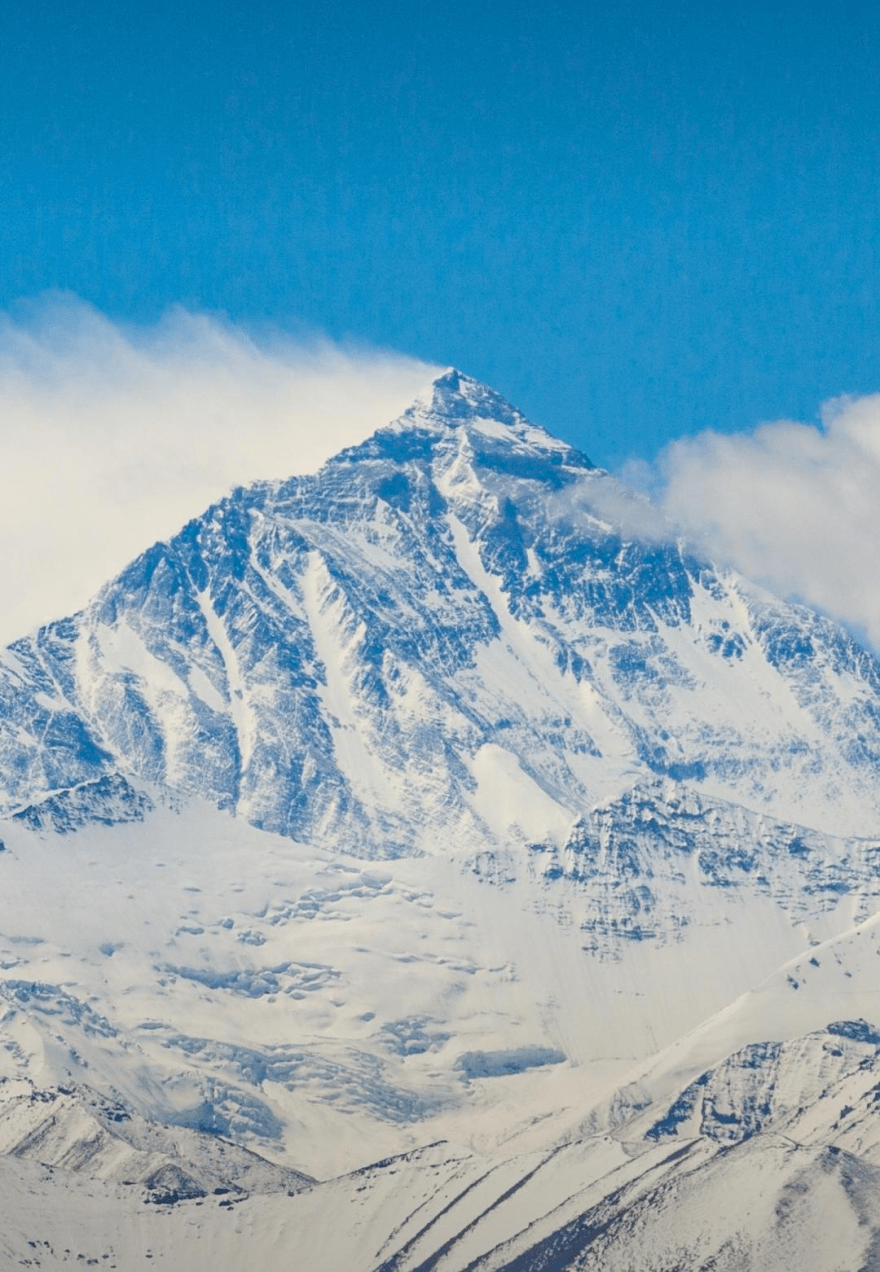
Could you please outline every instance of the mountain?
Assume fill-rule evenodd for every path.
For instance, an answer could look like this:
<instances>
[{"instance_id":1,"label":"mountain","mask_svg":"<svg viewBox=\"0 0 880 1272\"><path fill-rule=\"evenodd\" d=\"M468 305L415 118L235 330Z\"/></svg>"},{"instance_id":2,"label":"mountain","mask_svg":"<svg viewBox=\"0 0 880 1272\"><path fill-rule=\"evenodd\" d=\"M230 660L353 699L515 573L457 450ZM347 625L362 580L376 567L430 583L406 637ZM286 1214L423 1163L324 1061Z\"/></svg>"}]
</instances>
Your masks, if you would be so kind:
<instances>
[{"instance_id":1,"label":"mountain","mask_svg":"<svg viewBox=\"0 0 880 1272\"><path fill-rule=\"evenodd\" d=\"M872 958L880 881L880 666L836 625L700 558L646 502L466 375L447 371L395 422L309 476L239 489L135 561L82 611L15 642L0 654L0 1153L33 1164L32 1196L54 1195L119 1245L79 1253L137 1267L145 1252L123 1236L133 1204L168 1197L166 1263L192 1228L209 1263L224 1243L213 1227L230 1213L270 1269L292 1239L325 1269L787 1266L778 1215L802 1214L802 1190L830 1195L852 1258L864 1258L877 1227L869 1197L880 1161L872 1128L877 1009ZM699 1216L735 1190L743 1205L708 1227ZM753 1171L778 1209L748 1210ZM40 1258L60 1262L59 1231L45 1229Z\"/></svg>"},{"instance_id":2,"label":"mountain","mask_svg":"<svg viewBox=\"0 0 880 1272\"><path fill-rule=\"evenodd\" d=\"M83 611L9 647L3 664L2 808L39 819L34 803L54 799L44 816L76 819L77 789L92 783L104 817L138 816L144 804L121 781L200 797L261 827L302 840L323 835L370 858L426 850L439 828L458 845L508 842L513 824L499 808L498 791L528 790L523 836L560 835L580 812L648 775L668 776L797 822L858 835L876 826L880 684L876 662L836 628L804 609L784 605L688 554L650 510L575 451L526 421L493 392L451 371L396 423L332 460L316 476L240 489L132 564Z\"/></svg>"}]
</instances>

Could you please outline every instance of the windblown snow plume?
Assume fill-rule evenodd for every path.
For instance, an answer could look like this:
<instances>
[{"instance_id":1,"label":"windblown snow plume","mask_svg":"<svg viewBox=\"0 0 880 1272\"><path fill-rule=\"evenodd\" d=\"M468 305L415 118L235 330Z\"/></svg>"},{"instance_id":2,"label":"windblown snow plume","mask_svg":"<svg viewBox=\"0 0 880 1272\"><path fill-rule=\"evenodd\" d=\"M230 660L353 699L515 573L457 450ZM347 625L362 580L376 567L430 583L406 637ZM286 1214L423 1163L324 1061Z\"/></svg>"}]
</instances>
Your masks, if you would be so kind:
<instances>
[{"instance_id":1,"label":"windblown snow plume","mask_svg":"<svg viewBox=\"0 0 880 1272\"><path fill-rule=\"evenodd\" d=\"M174 308L152 327L120 327L74 297L58 294L0 316L0 417L3 421L4 459L0 481L0 533L17 548L4 554L0 580L5 605L1 635L8 639L66 609L75 609L147 543L174 533L195 509L225 493L234 484L313 471L331 455L397 415L434 373L432 366L393 352L341 347L314 337L291 338L267 332L255 337L223 319Z\"/></svg>"}]
</instances>

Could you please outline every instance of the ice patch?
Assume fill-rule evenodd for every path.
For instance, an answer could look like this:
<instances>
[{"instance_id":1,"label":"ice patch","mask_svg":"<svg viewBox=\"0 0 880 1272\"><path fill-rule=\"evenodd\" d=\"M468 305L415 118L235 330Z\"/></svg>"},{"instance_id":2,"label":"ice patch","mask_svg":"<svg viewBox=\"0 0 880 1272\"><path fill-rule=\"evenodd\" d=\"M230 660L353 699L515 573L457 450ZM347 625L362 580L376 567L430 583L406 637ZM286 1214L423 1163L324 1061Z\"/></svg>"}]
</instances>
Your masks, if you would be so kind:
<instances>
[{"instance_id":1,"label":"ice patch","mask_svg":"<svg viewBox=\"0 0 880 1272\"><path fill-rule=\"evenodd\" d=\"M521 1073L532 1068L564 1063L567 1059L566 1055L557 1049L538 1046L527 1046L506 1050L489 1052L473 1051L462 1053L456 1061L454 1067L462 1073L463 1080L467 1081L483 1078L505 1077Z\"/></svg>"}]
</instances>

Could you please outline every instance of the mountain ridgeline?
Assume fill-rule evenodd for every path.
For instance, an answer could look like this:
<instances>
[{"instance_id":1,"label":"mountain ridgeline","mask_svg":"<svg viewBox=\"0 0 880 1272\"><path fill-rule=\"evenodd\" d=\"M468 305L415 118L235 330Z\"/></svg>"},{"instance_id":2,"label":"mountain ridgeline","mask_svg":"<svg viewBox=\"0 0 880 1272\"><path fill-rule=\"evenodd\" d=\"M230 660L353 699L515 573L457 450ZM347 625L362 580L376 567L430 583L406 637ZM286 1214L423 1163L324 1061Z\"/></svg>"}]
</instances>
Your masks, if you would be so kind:
<instances>
[{"instance_id":1,"label":"mountain ridgeline","mask_svg":"<svg viewBox=\"0 0 880 1272\"><path fill-rule=\"evenodd\" d=\"M440 838L453 849L472 850L516 838L551 838L600 801L649 778L667 777L787 819L850 834L865 833L880 808L880 672L875 661L835 626L805 609L784 604L690 554L648 506L575 450L528 422L492 391L451 370L395 423L328 462L317 475L239 489L134 562L83 611L12 644L1 657L0 708L3 812L57 825L140 816L149 792L196 795L263 828L305 841L320 839L373 858L432 850ZM521 817L497 806L513 786L526 806Z\"/></svg>"}]
</instances>

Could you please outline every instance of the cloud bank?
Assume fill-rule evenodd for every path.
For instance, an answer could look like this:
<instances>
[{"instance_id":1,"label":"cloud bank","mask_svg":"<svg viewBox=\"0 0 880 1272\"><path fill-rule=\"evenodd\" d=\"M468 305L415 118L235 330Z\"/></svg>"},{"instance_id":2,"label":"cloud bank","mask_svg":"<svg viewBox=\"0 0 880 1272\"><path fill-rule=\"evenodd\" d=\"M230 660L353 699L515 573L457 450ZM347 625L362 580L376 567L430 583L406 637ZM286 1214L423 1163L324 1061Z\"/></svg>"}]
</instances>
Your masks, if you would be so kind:
<instances>
[{"instance_id":1,"label":"cloud bank","mask_svg":"<svg viewBox=\"0 0 880 1272\"><path fill-rule=\"evenodd\" d=\"M175 309L152 327L128 328L113 323L74 297L56 296L0 316L0 429L4 456L0 471L0 595L4 596L0 638L4 642L82 606L99 587L152 542L168 536L235 484L313 471L344 446L358 442L401 413L439 368L395 353L341 347L324 340L296 339L269 332L256 337L220 319Z\"/></svg>"},{"instance_id":2,"label":"cloud bank","mask_svg":"<svg viewBox=\"0 0 880 1272\"><path fill-rule=\"evenodd\" d=\"M838 398L823 406L818 426L786 421L764 424L750 432L724 436L711 432L673 443L659 458L660 497L668 515L681 526L709 553L784 596L799 598L837 619L880 650L880 567L878 563L878 518L880 514L880 394L855 398Z\"/></svg>"}]
</instances>

